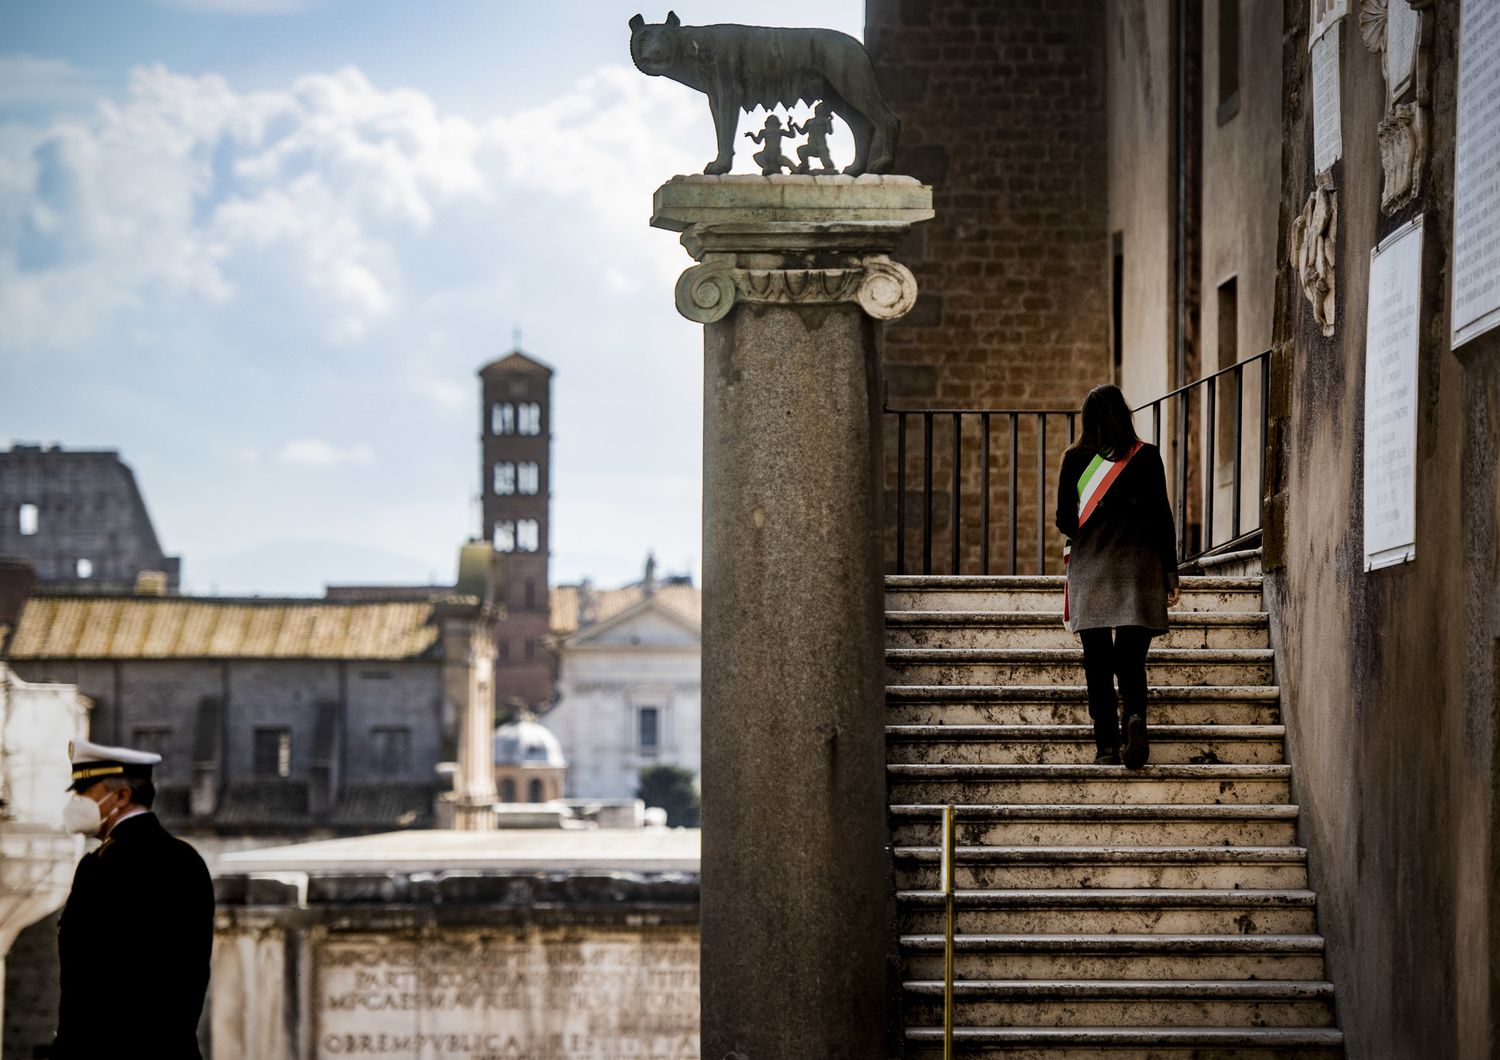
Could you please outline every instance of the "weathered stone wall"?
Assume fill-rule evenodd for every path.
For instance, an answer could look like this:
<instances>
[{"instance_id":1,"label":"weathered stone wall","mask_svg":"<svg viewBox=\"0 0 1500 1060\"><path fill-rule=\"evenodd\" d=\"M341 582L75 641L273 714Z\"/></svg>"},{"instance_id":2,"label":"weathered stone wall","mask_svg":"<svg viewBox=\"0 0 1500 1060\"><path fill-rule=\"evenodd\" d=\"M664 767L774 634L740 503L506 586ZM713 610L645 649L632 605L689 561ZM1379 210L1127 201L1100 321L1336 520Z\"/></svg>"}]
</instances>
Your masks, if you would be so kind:
<instances>
[{"instance_id":1,"label":"weathered stone wall","mask_svg":"<svg viewBox=\"0 0 1500 1060\"><path fill-rule=\"evenodd\" d=\"M1456 356L1448 347L1457 5L1438 4L1434 50L1432 161L1423 201L1388 219L1380 215L1381 165L1375 128L1386 110L1379 56L1366 50L1347 21L1342 42L1343 158L1333 170L1339 201L1337 332L1324 339L1289 268L1281 268L1275 336L1280 384L1273 395L1276 453L1272 531L1267 534L1268 592L1295 786L1349 1057L1491 1057L1496 1047L1496 969L1500 967L1495 856L1497 596L1497 452L1500 436L1500 333L1474 340ZM1363 386L1370 249L1424 206L1427 212L1417 401L1416 561L1371 573L1363 572ZM1283 57L1285 112L1281 218L1283 236L1313 186L1306 2L1287 0Z\"/></svg>"},{"instance_id":2,"label":"weathered stone wall","mask_svg":"<svg viewBox=\"0 0 1500 1060\"><path fill-rule=\"evenodd\" d=\"M58 978L57 930L60 911L31 925L20 933L5 956L3 1052L0 1060L32 1060L34 1046L50 1043L56 1030Z\"/></svg>"},{"instance_id":3,"label":"weathered stone wall","mask_svg":"<svg viewBox=\"0 0 1500 1060\"><path fill-rule=\"evenodd\" d=\"M697 884L694 878L555 878L444 874L417 877L394 875L309 878L305 900L275 880L232 877L220 881L212 982L211 1043L214 1060L245 1060L273 1056L305 1060L348 1056L462 1058L502 1056L516 1060L585 1060L630 1056L642 1060L694 1060L699 1054Z\"/></svg>"},{"instance_id":4,"label":"weathered stone wall","mask_svg":"<svg viewBox=\"0 0 1500 1060\"><path fill-rule=\"evenodd\" d=\"M1043 4L1014 0L868 0L866 39L882 89L903 123L895 169L933 186L934 220L916 229L895 256L915 272L921 293L913 313L885 329L884 367L889 405L906 408L1076 408L1087 388L1109 377L1104 138L1104 10L1095 0L1060 0ZM935 423L935 569L951 570L947 519L951 500L951 420ZM961 467L965 531L960 543L965 572L978 572L979 427L970 426ZM992 553L1004 540L1005 554L991 569L1008 572L1009 430L996 424L992 452ZM1019 488L1022 573L1035 567L1036 443L1024 439ZM907 440L908 571L920 551L920 424L913 424ZM897 436L891 422L886 423L886 561L893 570ZM1054 475L1066 437L1053 424L1045 467Z\"/></svg>"},{"instance_id":5,"label":"weathered stone wall","mask_svg":"<svg viewBox=\"0 0 1500 1060\"><path fill-rule=\"evenodd\" d=\"M164 555L133 474L114 451L87 452L19 445L0 452L0 555L23 559L32 565L45 588L85 592L134 592L137 574L146 569L167 573L169 591L177 589L180 559ZM36 533L22 534L19 517L22 504L37 506ZM87 560L92 569L86 577L80 575L78 560Z\"/></svg>"}]
</instances>

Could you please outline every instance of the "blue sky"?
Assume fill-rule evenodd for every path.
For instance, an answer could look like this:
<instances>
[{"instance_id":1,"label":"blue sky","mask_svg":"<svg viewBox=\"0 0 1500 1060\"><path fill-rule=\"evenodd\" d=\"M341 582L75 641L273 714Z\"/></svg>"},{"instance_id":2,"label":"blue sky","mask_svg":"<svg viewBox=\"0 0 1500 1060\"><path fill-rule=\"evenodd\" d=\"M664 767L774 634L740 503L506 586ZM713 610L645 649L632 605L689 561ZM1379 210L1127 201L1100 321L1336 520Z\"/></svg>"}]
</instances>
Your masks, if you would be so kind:
<instances>
[{"instance_id":1,"label":"blue sky","mask_svg":"<svg viewBox=\"0 0 1500 1060\"><path fill-rule=\"evenodd\" d=\"M459 542L477 528L473 499L479 487L477 367L509 350L517 326L527 352L555 366L553 578L614 583L637 577L648 548L668 570L700 569L701 332L672 309L672 280L690 262L672 235L648 228L650 191L672 173L698 171L714 150L704 97L629 66L627 19L638 10L655 22L666 13L630 3L392 2L385 0L0 1L0 440L116 448L135 469L165 547L183 556L185 587L197 592L319 593L325 581L414 581L451 578ZM684 22L745 21L863 31L859 0L791 3L676 3Z\"/></svg>"}]
</instances>

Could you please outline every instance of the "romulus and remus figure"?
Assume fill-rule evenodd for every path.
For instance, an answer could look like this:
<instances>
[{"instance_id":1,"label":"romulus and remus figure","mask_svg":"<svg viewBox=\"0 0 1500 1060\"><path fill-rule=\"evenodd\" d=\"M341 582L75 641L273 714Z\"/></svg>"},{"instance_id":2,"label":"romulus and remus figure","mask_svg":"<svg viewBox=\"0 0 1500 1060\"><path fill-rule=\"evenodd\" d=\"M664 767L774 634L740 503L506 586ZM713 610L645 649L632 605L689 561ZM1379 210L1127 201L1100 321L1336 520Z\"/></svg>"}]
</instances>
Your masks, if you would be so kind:
<instances>
[{"instance_id":1,"label":"romulus and remus figure","mask_svg":"<svg viewBox=\"0 0 1500 1060\"><path fill-rule=\"evenodd\" d=\"M647 24L639 13L630 20L632 57L638 69L651 76L665 76L707 94L717 134L718 156L703 170L708 174L724 174L731 170L739 109L749 111L758 105L770 110L780 105L789 109L801 100L809 104L822 101L851 127L856 153L845 174L886 173L892 168L901 123L879 94L871 62L863 46L850 35L827 29L770 28L728 24L684 27L672 11L663 24Z\"/></svg>"}]
</instances>

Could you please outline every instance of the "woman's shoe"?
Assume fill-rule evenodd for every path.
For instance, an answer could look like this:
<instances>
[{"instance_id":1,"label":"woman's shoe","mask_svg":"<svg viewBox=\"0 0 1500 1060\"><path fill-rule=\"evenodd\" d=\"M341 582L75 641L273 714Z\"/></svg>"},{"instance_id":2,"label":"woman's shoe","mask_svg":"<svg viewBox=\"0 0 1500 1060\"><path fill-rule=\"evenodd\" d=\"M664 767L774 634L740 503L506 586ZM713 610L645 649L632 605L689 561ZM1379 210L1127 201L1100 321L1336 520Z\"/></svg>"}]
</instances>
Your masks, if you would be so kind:
<instances>
[{"instance_id":1,"label":"woman's shoe","mask_svg":"<svg viewBox=\"0 0 1500 1060\"><path fill-rule=\"evenodd\" d=\"M1103 751L1096 754L1095 765L1121 765L1121 760L1119 753L1115 751Z\"/></svg>"},{"instance_id":2,"label":"woman's shoe","mask_svg":"<svg viewBox=\"0 0 1500 1060\"><path fill-rule=\"evenodd\" d=\"M1126 741L1122 753L1124 765L1130 769L1141 769L1149 759L1149 746L1147 738L1145 718L1139 715L1132 715L1127 720L1125 728Z\"/></svg>"}]
</instances>

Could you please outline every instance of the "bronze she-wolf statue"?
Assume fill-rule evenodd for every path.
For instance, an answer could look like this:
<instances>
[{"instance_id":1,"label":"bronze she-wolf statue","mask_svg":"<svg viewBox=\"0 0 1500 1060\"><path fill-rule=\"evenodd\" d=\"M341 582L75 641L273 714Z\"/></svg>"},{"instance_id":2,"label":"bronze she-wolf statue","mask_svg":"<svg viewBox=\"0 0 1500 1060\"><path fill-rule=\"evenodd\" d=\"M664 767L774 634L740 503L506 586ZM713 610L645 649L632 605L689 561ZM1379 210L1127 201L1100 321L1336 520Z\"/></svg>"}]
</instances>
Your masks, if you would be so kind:
<instances>
[{"instance_id":1,"label":"bronze she-wolf statue","mask_svg":"<svg viewBox=\"0 0 1500 1060\"><path fill-rule=\"evenodd\" d=\"M755 27L733 24L684 27L671 11L663 24L648 24L639 13L630 20L632 58L639 69L647 75L668 77L707 94L717 134L718 156L704 169L707 174L726 174L732 166L738 110L822 101L851 127L855 144L855 159L843 172L852 174L888 172L892 166L901 123L879 94L870 60L862 45L849 35L834 30Z\"/></svg>"}]
</instances>

